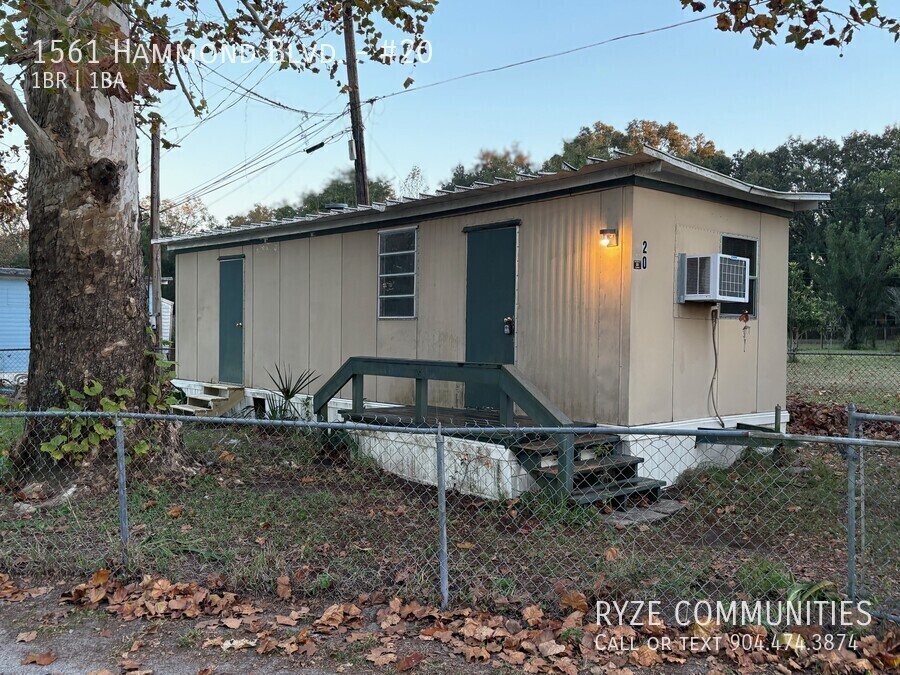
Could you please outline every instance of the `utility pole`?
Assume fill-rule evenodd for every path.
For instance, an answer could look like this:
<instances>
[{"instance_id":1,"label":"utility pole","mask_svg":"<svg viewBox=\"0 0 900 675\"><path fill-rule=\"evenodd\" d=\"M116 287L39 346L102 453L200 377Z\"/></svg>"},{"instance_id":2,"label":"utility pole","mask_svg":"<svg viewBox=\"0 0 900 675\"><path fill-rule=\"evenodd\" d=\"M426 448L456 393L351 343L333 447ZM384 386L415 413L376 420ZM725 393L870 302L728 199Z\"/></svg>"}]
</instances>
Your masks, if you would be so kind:
<instances>
[{"instance_id":1,"label":"utility pole","mask_svg":"<svg viewBox=\"0 0 900 675\"><path fill-rule=\"evenodd\" d=\"M353 3L349 0L343 0L343 29L344 33L351 120L353 140L357 205L370 205L364 139L358 78L354 23L353 18Z\"/></svg>"},{"instance_id":2,"label":"utility pole","mask_svg":"<svg viewBox=\"0 0 900 675\"><path fill-rule=\"evenodd\" d=\"M150 223L151 230L150 234L152 242L160 237L160 194L159 190L160 168L160 134L158 124L154 124L151 134ZM151 243L151 292L153 315L157 348L160 344L162 328L161 268L161 253L159 244Z\"/></svg>"}]
</instances>

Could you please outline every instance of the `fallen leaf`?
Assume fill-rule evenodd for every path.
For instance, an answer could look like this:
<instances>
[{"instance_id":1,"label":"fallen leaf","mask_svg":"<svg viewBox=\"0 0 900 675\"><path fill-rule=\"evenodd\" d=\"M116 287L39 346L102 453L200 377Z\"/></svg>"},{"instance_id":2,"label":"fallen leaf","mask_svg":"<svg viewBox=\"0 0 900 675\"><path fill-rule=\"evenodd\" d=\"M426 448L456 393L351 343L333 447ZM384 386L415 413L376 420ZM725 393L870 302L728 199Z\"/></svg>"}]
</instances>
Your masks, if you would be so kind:
<instances>
[{"instance_id":1,"label":"fallen leaf","mask_svg":"<svg viewBox=\"0 0 900 675\"><path fill-rule=\"evenodd\" d=\"M397 661L397 657L395 653L391 652L389 647L377 647L368 654L366 658L377 666L383 666Z\"/></svg>"},{"instance_id":2,"label":"fallen leaf","mask_svg":"<svg viewBox=\"0 0 900 675\"><path fill-rule=\"evenodd\" d=\"M425 659L425 655L419 652L415 652L399 660L396 665L396 670L399 672L403 672L413 668Z\"/></svg>"},{"instance_id":3,"label":"fallen leaf","mask_svg":"<svg viewBox=\"0 0 900 675\"><path fill-rule=\"evenodd\" d=\"M37 634L36 631L31 631L29 632L23 632L18 634L16 638L16 642L30 642L36 639Z\"/></svg>"},{"instance_id":4,"label":"fallen leaf","mask_svg":"<svg viewBox=\"0 0 900 675\"><path fill-rule=\"evenodd\" d=\"M172 518L176 518L181 517L184 513L184 506L180 505L176 505L169 508L166 512L168 516Z\"/></svg>"},{"instance_id":5,"label":"fallen leaf","mask_svg":"<svg viewBox=\"0 0 900 675\"><path fill-rule=\"evenodd\" d=\"M280 599L285 600L289 599L292 595L292 591L290 579L288 576L282 576L277 578L277 594Z\"/></svg>"},{"instance_id":6,"label":"fallen leaf","mask_svg":"<svg viewBox=\"0 0 900 675\"><path fill-rule=\"evenodd\" d=\"M535 626L539 624L543 616L543 612L538 605L533 605L525 608L523 611L523 617L530 626Z\"/></svg>"},{"instance_id":7,"label":"fallen leaf","mask_svg":"<svg viewBox=\"0 0 900 675\"><path fill-rule=\"evenodd\" d=\"M605 554L605 558L607 562L611 562L615 561L619 559L621 554L619 549L615 547L611 547L606 550Z\"/></svg>"},{"instance_id":8,"label":"fallen leaf","mask_svg":"<svg viewBox=\"0 0 900 675\"><path fill-rule=\"evenodd\" d=\"M287 616L279 615L275 615L275 621L278 625L287 626L296 626L298 621Z\"/></svg>"},{"instance_id":9,"label":"fallen leaf","mask_svg":"<svg viewBox=\"0 0 900 675\"><path fill-rule=\"evenodd\" d=\"M462 542L456 544L456 547L463 550L470 550L475 548L475 544L470 542Z\"/></svg>"},{"instance_id":10,"label":"fallen leaf","mask_svg":"<svg viewBox=\"0 0 900 675\"><path fill-rule=\"evenodd\" d=\"M656 650L647 645L643 645L637 649L631 652L629 656L629 660L632 664L647 668L663 663L662 660Z\"/></svg>"},{"instance_id":11,"label":"fallen leaf","mask_svg":"<svg viewBox=\"0 0 900 675\"><path fill-rule=\"evenodd\" d=\"M240 627L243 621L241 618L232 617L228 618L222 619L222 624L231 629L236 629Z\"/></svg>"},{"instance_id":12,"label":"fallen leaf","mask_svg":"<svg viewBox=\"0 0 900 675\"><path fill-rule=\"evenodd\" d=\"M56 661L58 657L51 650L40 654L27 653L21 662L22 665L31 665L31 664L43 666L49 665Z\"/></svg>"},{"instance_id":13,"label":"fallen leaf","mask_svg":"<svg viewBox=\"0 0 900 675\"><path fill-rule=\"evenodd\" d=\"M561 607L585 613L587 612L589 608L585 594L578 591L570 591L563 594L560 598L560 603Z\"/></svg>"}]
</instances>

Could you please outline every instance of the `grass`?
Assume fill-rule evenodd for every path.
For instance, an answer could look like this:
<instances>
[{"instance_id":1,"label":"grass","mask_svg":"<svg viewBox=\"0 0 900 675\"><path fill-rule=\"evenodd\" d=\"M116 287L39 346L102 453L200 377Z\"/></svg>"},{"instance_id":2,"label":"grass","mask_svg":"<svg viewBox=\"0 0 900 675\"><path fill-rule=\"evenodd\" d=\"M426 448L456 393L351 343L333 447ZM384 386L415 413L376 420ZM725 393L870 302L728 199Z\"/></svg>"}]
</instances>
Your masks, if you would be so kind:
<instances>
[{"instance_id":1,"label":"grass","mask_svg":"<svg viewBox=\"0 0 900 675\"><path fill-rule=\"evenodd\" d=\"M797 395L817 403L845 405L852 402L862 409L873 412L886 413L900 410L900 356L880 356L865 353L841 354L804 354L800 352L795 360L787 363L788 393Z\"/></svg>"}]
</instances>

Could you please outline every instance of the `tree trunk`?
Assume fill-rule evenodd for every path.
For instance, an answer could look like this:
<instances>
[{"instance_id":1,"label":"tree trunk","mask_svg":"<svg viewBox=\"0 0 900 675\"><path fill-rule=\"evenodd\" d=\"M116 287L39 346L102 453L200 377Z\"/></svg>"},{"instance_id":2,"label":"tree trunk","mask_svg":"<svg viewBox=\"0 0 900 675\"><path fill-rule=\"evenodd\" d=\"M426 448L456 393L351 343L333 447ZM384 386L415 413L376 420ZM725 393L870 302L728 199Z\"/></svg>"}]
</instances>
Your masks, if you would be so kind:
<instances>
[{"instance_id":1,"label":"tree trunk","mask_svg":"<svg viewBox=\"0 0 900 675\"><path fill-rule=\"evenodd\" d=\"M125 385L136 390L138 407L150 368L144 351L148 346L148 290L144 279L139 230L136 128L133 104L89 88L42 89L25 86L28 112L60 146L63 158L48 158L31 151L27 195L30 228L31 302L31 344L27 404L32 411L63 405L66 398L56 381L80 390L88 380L98 380L108 392ZM126 18L114 4L104 8L99 2L92 11L115 18L128 34ZM47 25L32 25L33 39L51 36ZM59 8L66 2L52 0Z\"/></svg>"}]
</instances>

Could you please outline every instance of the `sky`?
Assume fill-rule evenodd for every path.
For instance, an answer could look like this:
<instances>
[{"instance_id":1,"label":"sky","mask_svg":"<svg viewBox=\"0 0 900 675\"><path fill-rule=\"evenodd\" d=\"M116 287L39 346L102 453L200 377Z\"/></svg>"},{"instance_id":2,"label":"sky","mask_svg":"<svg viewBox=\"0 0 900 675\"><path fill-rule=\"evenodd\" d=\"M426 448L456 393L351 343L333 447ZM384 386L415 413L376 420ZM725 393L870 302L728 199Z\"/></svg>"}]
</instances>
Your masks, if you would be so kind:
<instances>
[{"instance_id":1,"label":"sky","mask_svg":"<svg viewBox=\"0 0 900 675\"><path fill-rule=\"evenodd\" d=\"M633 118L675 123L687 134L703 133L725 151L774 148L791 136L840 138L855 130L877 132L900 121L900 46L885 33L873 29L859 32L842 56L837 49L815 46L800 52L784 44L753 50L751 36L719 33L710 20L650 35L631 38L565 56L403 94L364 105L369 175L399 182L418 164L431 189L448 177L457 163L472 164L481 148L501 149L516 144L539 163L553 154L582 127L601 121L622 129ZM218 112L199 126L184 98L167 92L161 107L170 140L181 139L179 147L164 151L161 160L161 198L177 200L268 147L278 151L257 166L279 159L270 166L202 197L217 218L247 211L256 202L272 205L295 201L303 192L320 188L333 174L352 168L346 135L333 137L350 126L346 115L306 141L301 133L320 120L229 93L231 84L209 75L205 92L212 110L224 100ZM408 76L420 85L694 18L674 0L442 0L424 34L433 47L430 62L416 65L365 63L360 65L360 87L363 100L402 90ZM346 104L346 97L326 74L269 71L268 63L215 65L219 72L269 98L301 110L338 114ZM141 194L147 194L149 184L149 144L144 138L140 145ZM322 39L342 53L342 38L333 34ZM305 147L326 137L332 142L312 154Z\"/></svg>"}]
</instances>

